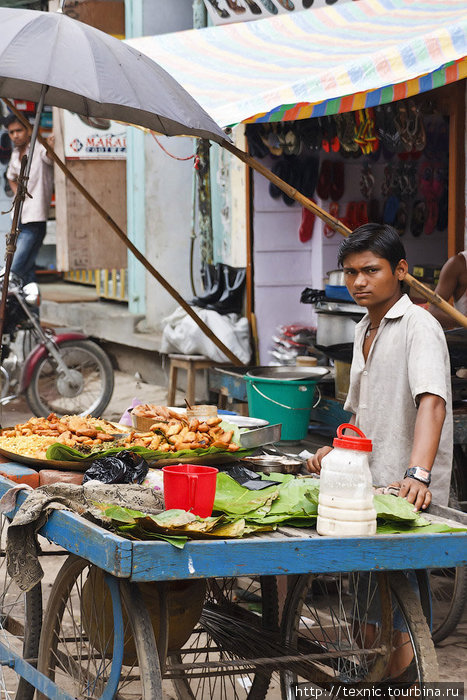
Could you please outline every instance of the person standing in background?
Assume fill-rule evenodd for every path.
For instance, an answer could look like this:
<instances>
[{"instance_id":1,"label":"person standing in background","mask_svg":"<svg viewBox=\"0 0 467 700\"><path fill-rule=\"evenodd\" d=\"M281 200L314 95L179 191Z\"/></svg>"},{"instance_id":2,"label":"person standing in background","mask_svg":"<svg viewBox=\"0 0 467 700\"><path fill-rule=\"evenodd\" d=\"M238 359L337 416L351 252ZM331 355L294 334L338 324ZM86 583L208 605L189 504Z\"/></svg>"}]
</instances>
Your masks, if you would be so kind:
<instances>
[{"instance_id":1,"label":"person standing in background","mask_svg":"<svg viewBox=\"0 0 467 700\"><path fill-rule=\"evenodd\" d=\"M25 284L35 280L35 266L36 258L46 234L46 226L53 189L53 163L47 155L45 147L41 144L37 143L34 150L29 178L27 185L28 196L24 200L18 239L11 270L21 278ZM14 115L10 115L5 118L4 123L13 145L13 149L6 175L12 191L16 195L22 157L29 154L31 133ZM53 146L54 136L48 138L49 145Z\"/></svg>"},{"instance_id":2,"label":"person standing in background","mask_svg":"<svg viewBox=\"0 0 467 700\"><path fill-rule=\"evenodd\" d=\"M465 250L453 256L446 262L442 268L437 286L435 290L442 298L448 301L453 298L455 308L461 313L467 316L467 251ZM450 329L456 327L456 322L435 305L431 304L429 308L430 313L438 320L445 329Z\"/></svg>"}]
</instances>

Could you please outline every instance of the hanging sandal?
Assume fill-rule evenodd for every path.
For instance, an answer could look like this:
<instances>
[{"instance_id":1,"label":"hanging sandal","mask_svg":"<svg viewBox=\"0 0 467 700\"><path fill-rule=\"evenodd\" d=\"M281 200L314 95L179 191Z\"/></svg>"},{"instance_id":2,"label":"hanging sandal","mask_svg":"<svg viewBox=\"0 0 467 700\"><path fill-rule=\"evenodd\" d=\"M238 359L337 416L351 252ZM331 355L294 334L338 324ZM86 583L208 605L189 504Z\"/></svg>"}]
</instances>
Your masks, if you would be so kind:
<instances>
[{"instance_id":1,"label":"hanging sandal","mask_svg":"<svg viewBox=\"0 0 467 700\"><path fill-rule=\"evenodd\" d=\"M331 202L329 208L329 214L337 219L339 214L339 204L336 202ZM324 224L323 232L326 238L330 238L335 235L335 230L327 223Z\"/></svg>"}]
</instances>

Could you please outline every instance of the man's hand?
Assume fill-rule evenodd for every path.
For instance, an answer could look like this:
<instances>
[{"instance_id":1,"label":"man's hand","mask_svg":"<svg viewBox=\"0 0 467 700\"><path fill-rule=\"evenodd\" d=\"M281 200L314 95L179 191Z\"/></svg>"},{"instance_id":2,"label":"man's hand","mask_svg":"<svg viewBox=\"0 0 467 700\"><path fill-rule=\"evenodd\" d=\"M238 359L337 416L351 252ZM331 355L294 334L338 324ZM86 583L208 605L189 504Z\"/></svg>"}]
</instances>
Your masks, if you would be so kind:
<instances>
[{"instance_id":1,"label":"man's hand","mask_svg":"<svg viewBox=\"0 0 467 700\"><path fill-rule=\"evenodd\" d=\"M399 493L399 496L407 499L409 503L413 503L415 506L415 510L419 511L421 509L425 510L431 502L432 498L432 494L428 488L428 486L417 480L410 477L407 477L403 479Z\"/></svg>"},{"instance_id":2,"label":"man's hand","mask_svg":"<svg viewBox=\"0 0 467 700\"><path fill-rule=\"evenodd\" d=\"M319 474L321 470L321 461L333 448L329 446L325 446L318 449L316 453L310 458L307 461L307 468L309 472Z\"/></svg>"},{"instance_id":3,"label":"man's hand","mask_svg":"<svg viewBox=\"0 0 467 700\"><path fill-rule=\"evenodd\" d=\"M48 145L53 149L55 144L55 135L53 134L46 138L46 140Z\"/></svg>"}]
</instances>

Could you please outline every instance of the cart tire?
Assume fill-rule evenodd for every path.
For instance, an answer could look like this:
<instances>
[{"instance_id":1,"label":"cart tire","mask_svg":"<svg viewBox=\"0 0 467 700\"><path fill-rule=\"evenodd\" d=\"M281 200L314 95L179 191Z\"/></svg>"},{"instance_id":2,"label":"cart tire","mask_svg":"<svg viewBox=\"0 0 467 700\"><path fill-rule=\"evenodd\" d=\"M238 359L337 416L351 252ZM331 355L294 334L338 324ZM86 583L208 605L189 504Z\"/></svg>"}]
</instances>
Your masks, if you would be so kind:
<instances>
[{"instance_id":1,"label":"cart tire","mask_svg":"<svg viewBox=\"0 0 467 700\"><path fill-rule=\"evenodd\" d=\"M6 567L6 558L5 553L6 537L9 521L5 516L0 515L0 540L1 544L0 559L0 642L18 653L24 658L37 658L42 619L42 592L40 583L26 593L20 590L8 574ZM31 685L6 666L0 666L0 697L5 700L32 700L35 690Z\"/></svg>"},{"instance_id":2,"label":"cart tire","mask_svg":"<svg viewBox=\"0 0 467 700\"><path fill-rule=\"evenodd\" d=\"M205 604L198 624L181 652L169 656L167 661L166 676L171 679L178 700L232 700L264 700L269 687L273 668L254 669L244 668L240 670L229 667L198 669L182 668L186 663L225 661L264 657L262 642L268 633L277 637L278 627L278 601L276 577L272 576L218 579L208 579ZM224 673L215 675L218 670ZM238 633L235 637L232 630ZM178 677L173 677L176 672Z\"/></svg>"},{"instance_id":3,"label":"cart tire","mask_svg":"<svg viewBox=\"0 0 467 700\"><path fill-rule=\"evenodd\" d=\"M54 359L47 354L38 361L33 370L25 395L31 411L37 416L43 416L53 412L60 416L67 414L91 415L100 417L110 401L114 386L114 373L109 357L95 342L88 340L71 340L61 342L59 346L62 358L68 367L76 373L76 385L71 388L58 372Z\"/></svg>"},{"instance_id":4,"label":"cart tire","mask_svg":"<svg viewBox=\"0 0 467 700\"><path fill-rule=\"evenodd\" d=\"M379 684L388 680L387 669L390 661L393 636L393 606L397 607L408 631L414 652L414 660L406 670L413 682L437 679L437 665L435 652L426 621L418 597L403 574L395 573L388 574L380 573L372 574L370 583L366 583L359 572L349 574L319 575L302 575L289 594L284 611L281 636L282 644L289 654L295 653L320 655L318 659L300 661L281 672L282 697L286 700L291 700L296 697L294 687L295 683L315 684L328 690L339 681L348 684L374 683ZM374 648L379 650L372 655L359 652L366 637L365 651ZM367 592L362 601L355 593L360 585ZM372 624L375 615L379 625ZM373 640L367 636L373 630Z\"/></svg>"},{"instance_id":5,"label":"cart tire","mask_svg":"<svg viewBox=\"0 0 467 700\"><path fill-rule=\"evenodd\" d=\"M102 574L101 570L75 555L70 555L63 564L52 587L44 618L39 647L38 669L57 684L60 689L67 692L78 700L96 700L102 696L108 683L113 661L113 609L109 589L103 576L96 581L96 573ZM118 685L115 695L121 700L139 698L143 700L153 700L162 696L161 676L152 624L137 585L119 579L118 585L122 607L124 630L124 660L118 675Z\"/></svg>"}]
</instances>

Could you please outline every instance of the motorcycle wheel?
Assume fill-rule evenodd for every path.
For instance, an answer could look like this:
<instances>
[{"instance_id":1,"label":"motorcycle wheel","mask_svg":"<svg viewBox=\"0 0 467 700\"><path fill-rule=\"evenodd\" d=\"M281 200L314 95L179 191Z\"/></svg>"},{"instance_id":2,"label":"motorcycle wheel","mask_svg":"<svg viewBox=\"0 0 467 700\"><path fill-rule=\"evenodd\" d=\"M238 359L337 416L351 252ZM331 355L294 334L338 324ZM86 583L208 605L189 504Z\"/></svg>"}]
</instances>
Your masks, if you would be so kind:
<instances>
[{"instance_id":1,"label":"motorcycle wheel","mask_svg":"<svg viewBox=\"0 0 467 700\"><path fill-rule=\"evenodd\" d=\"M112 396L114 385L114 372L108 356L96 343L88 340L72 340L62 342L59 346L62 358L66 364L73 372L74 382L70 383L59 373L54 359L48 355L43 357L34 368L29 385L25 391L25 395L30 408L36 416L46 416L53 411L59 416L67 414L101 416Z\"/></svg>"}]
</instances>

